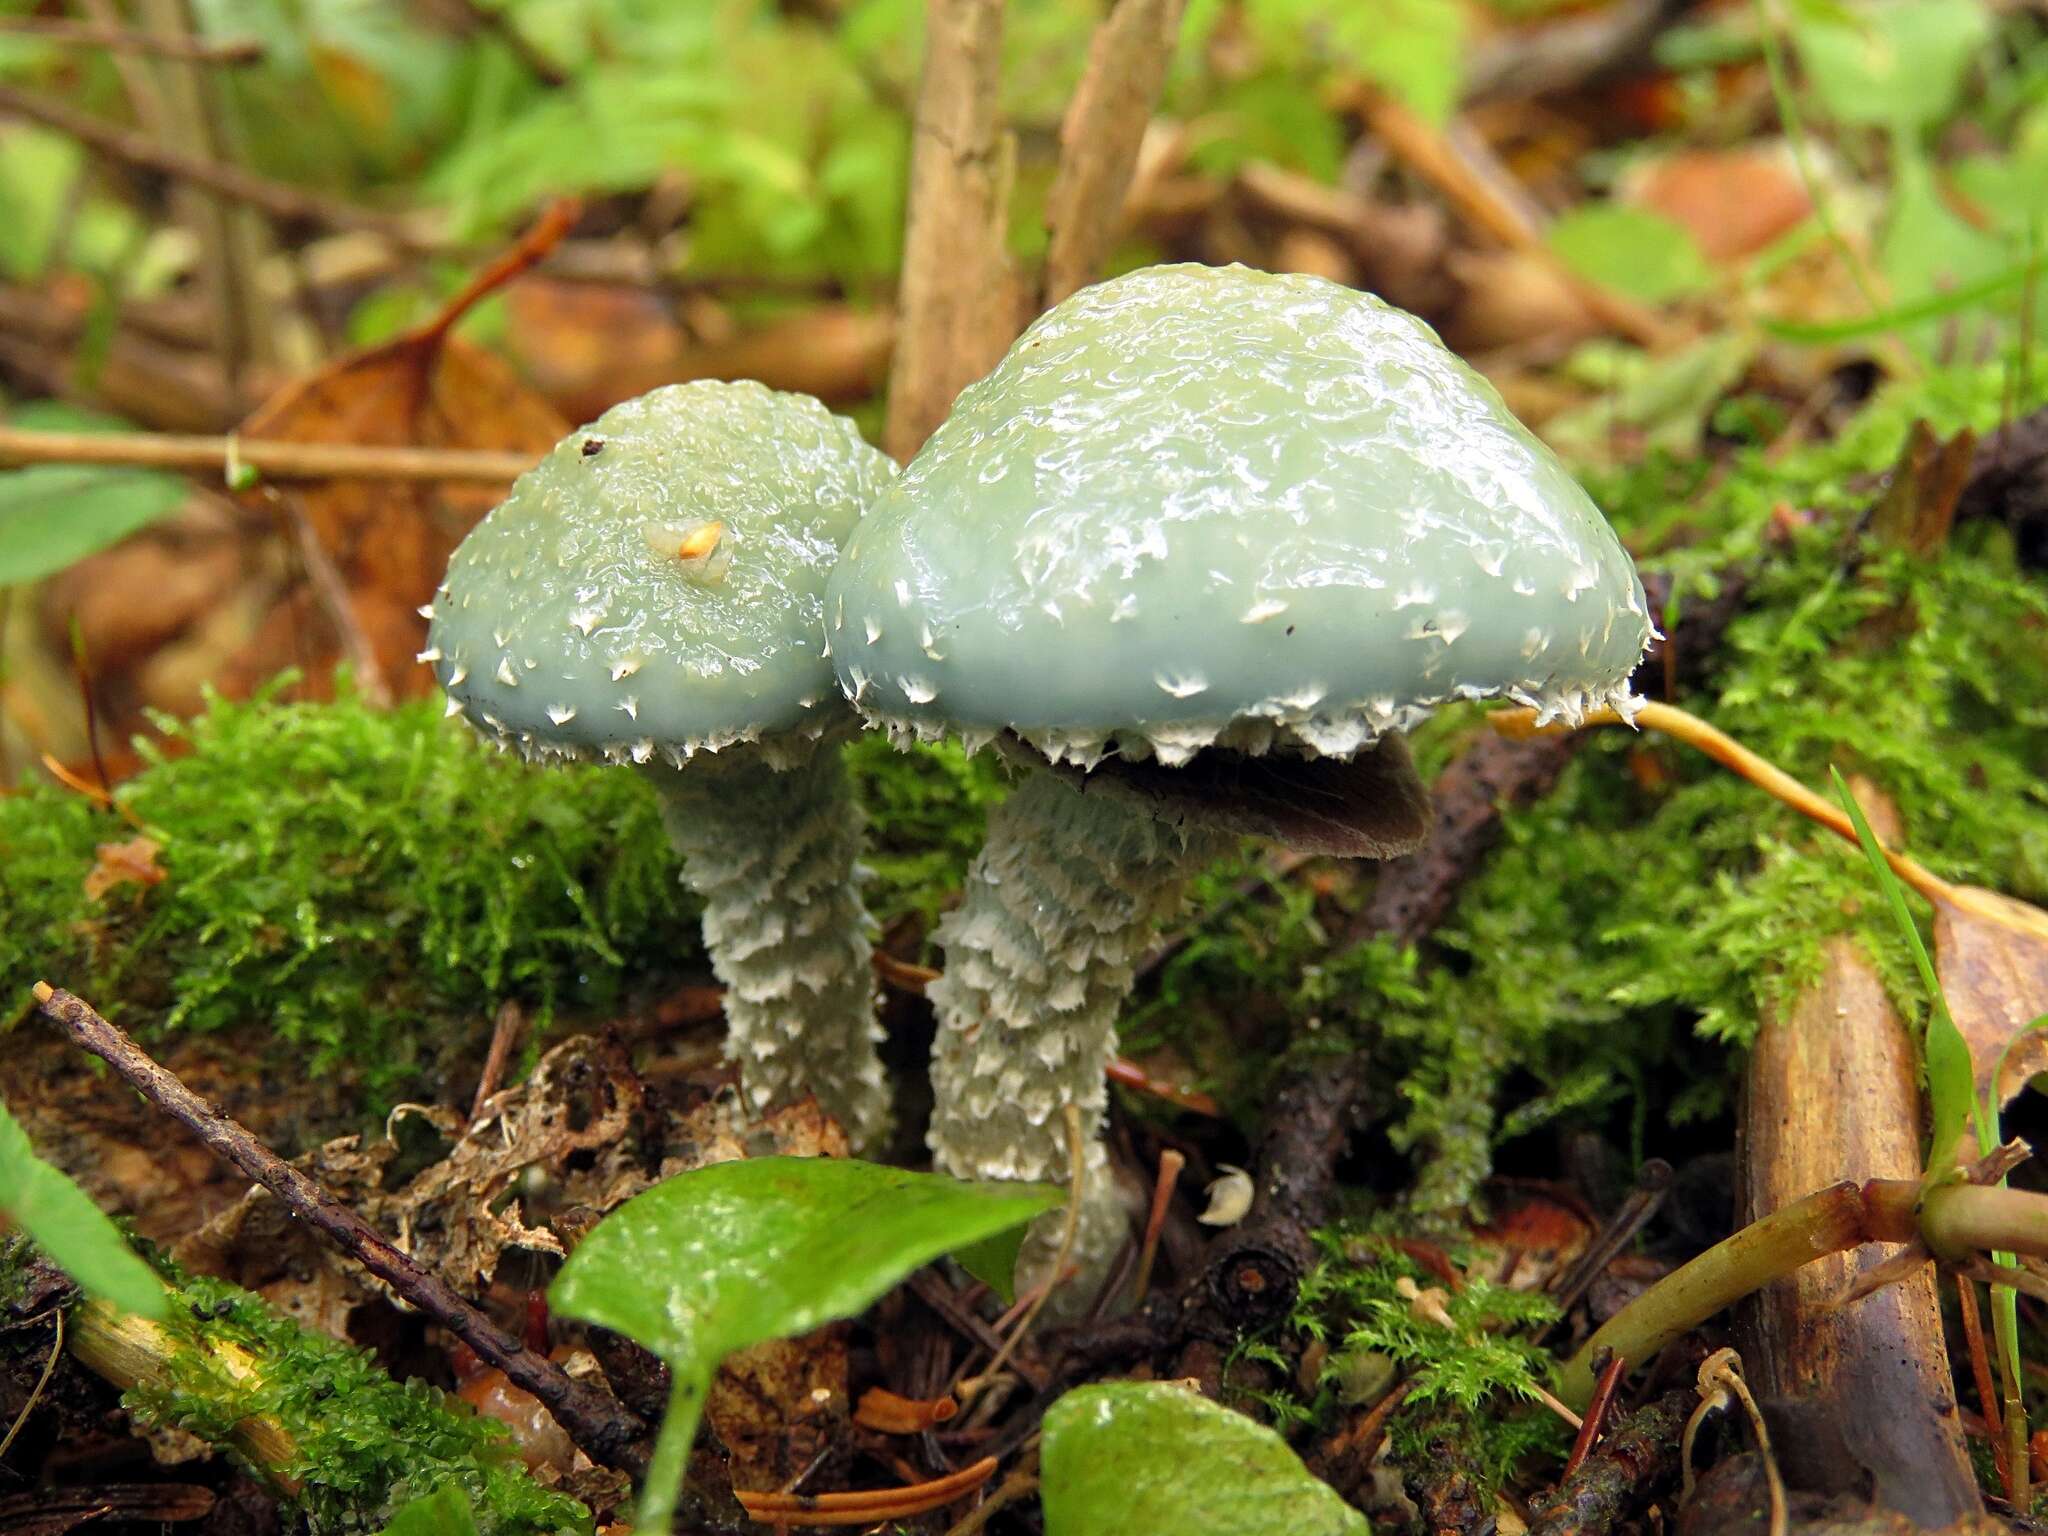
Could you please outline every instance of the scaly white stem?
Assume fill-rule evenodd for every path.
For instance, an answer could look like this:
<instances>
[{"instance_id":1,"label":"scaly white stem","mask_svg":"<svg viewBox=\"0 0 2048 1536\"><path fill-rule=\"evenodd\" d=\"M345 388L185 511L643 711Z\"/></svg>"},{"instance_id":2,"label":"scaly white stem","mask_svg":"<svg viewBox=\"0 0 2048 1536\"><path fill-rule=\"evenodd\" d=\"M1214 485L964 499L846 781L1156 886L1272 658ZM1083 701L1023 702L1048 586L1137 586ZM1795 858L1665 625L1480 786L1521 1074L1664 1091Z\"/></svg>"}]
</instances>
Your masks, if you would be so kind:
<instances>
[{"instance_id":1,"label":"scaly white stem","mask_svg":"<svg viewBox=\"0 0 2048 1536\"><path fill-rule=\"evenodd\" d=\"M1232 845L1222 834L1164 823L1110 793L1083 792L1053 773L1033 772L990 817L986 843L969 871L960 905L938 925L945 974L927 989L939 1021L932 1073L936 1102L929 1141L939 1167L957 1176L1066 1182L1072 1177L1061 1111L1070 1103L1082 1113L1089 1190L1076 1249L1083 1282L1067 1289L1082 1302L1124 1236L1125 1222L1111 1187L1100 1135L1106 1101L1105 1070L1114 1052L1116 1019L1139 962L1161 926L1177 912L1187 879ZM1039 1222L1025 1259L1059 1223L1055 1213Z\"/></svg>"},{"instance_id":2,"label":"scaly white stem","mask_svg":"<svg viewBox=\"0 0 2048 1536\"><path fill-rule=\"evenodd\" d=\"M742 747L694 757L681 769L650 768L671 840L683 857L683 880L704 902L703 935L715 974L725 984L729 1055L739 1063L743 1092L757 1111L813 1093L859 1150L873 1150L886 1138L890 1116L888 1088L879 1056L870 924L857 889L861 822L836 745L824 743L800 766L778 770L757 751Z\"/></svg>"}]
</instances>

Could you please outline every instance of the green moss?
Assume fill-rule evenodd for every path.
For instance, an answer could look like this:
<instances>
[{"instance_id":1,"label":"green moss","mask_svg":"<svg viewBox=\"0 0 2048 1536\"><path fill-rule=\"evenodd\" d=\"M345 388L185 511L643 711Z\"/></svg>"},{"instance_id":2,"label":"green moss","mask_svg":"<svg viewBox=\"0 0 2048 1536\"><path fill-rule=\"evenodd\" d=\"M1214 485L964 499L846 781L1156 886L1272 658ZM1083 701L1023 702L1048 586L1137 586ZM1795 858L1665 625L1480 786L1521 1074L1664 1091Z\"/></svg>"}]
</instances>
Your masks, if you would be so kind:
<instances>
[{"instance_id":1,"label":"green moss","mask_svg":"<svg viewBox=\"0 0 2048 1536\"><path fill-rule=\"evenodd\" d=\"M969 863L981 845L986 811L1003 798L1009 781L994 754L985 752L971 758L953 742L898 753L880 734L869 734L850 746L848 759L869 823L869 846L864 861L875 876L865 892L869 908L886 929L913 915L928 937L939 913L959 890Z\"/></svg>"},{"instance_id":2,"label":"green moss","mask_svg":"<svg viewBox=\"0 0 2048 1536\"><path fill-rule=\"evenodd\" d=\"M43 784L0 799L0 975L20 991L40 976L84 994L112 1019L147 1036L171 1030L213 1031L260 1022L313 1073L357 1073L374 1108L425 1085L443 1048L475 1041L504 997L525 1001L545 1023L560 1011L603 1015L631 983L703 966L696 913L642 776L595 767L536 769L487 750L428 701L379 712L348 693L329 705L216 701L195 721L163 724L169 738L119 796L161 845L162 884L117 886L96 902L83 894L97 845L134 836L130 825L69 791ZM1002 793L999 769L950 749L898 755L876 738L854 748L855 768L875 826L871 901L885 921L911 912L931 921L980 841L983 809Z\"/></svg>"},{"instance_id":3,"label":"green moss","mask_svg":"<svg viewBox=\"0 0 2048 1536\"><path fill-rule=\"evenodd\" d=\"M1344 1410L1375 1401L1400 1380L1411 1383L1391 1430L1397 1460L1418 1464L1433 1453L1403 1437L1441 1438L1452 1425L1465 1459L1492 1488L1507 1485L1521 1461L1537 1452L1561 1458L1569 1443L1560 1420L1540 1405L1539 1392L1551 1386L1556 1362L1529 1338L1558 1315L1555 1304L1542 1294L1517 1291L1476 1279L1438 1297L1451 1326L1418 1308L1415 1289L1441 1287L1421 1266L1384 1241L1337 1229L1316 1234L1321 1256L1304 1280L1291 1317L1281 1328L1298 1345L1319 1341L1330 1347L1312 1393L1296 1390L1293 1361L1272 1336L1241 1341L1235 1357L1269 1363L1290 1386L1275 1391L1244 1394L1281 1428L1331 1430Z\"/></svg>"},{"instance_id":4,"label":"green moss","mask_svg":"<svg viewBox=\"0 0 2048 1536\"><path fill-rule=\"evenodd\" d=\"M236 1425L254 1416L276 1421L292 1439L297 1454L283 1466L262 1469L272 1481L299 1489L290 1499L313 1533L374 1531L410 1499L453 1484L469 1498L481 1536L528 1536L591 1529L590 1513L579 1501L540 1485L526 1471L509 1432L421 1381L396 1382L376 1365L371 1354L305 1330L235 1287L207 1278L179 1277L171 1332L193 1343L233 1344L255 1356L258 1370L239 1376L217 1366L204 1349L178 1355L169 1390L137 1388L123 1400L145 1423L174 1425L220 1447L232 1444Z\"/></svg>"},{"instance_id":5,"label":"green moss","mask_svg":"<svg viewBox=\"0 0 2048 1536\"><path fill-rule=\"evenodd\" d=\"M558 1007L602 1008L616 999L622 979L692 954L696 924L649 796L634 775L583 769L538 774L482 748L426 701L383 714L347 695L329 705L218 702L191 723L164 722L168 744L148 751L151 766L120 790L122 803L161 843L161 884L117 886L96 903L82 893L95 844L133 835L123 823L61 790L43 787L0 801L0 846L11 869L0 899L0 971L20 984L41 974L73 988L129 1028L209 1031L262 1021L317 1074L347 1063L380 1101L418 1080L443 1041L468 1039L508 995L551 1015Z\"/></svg>"}]
</instances>

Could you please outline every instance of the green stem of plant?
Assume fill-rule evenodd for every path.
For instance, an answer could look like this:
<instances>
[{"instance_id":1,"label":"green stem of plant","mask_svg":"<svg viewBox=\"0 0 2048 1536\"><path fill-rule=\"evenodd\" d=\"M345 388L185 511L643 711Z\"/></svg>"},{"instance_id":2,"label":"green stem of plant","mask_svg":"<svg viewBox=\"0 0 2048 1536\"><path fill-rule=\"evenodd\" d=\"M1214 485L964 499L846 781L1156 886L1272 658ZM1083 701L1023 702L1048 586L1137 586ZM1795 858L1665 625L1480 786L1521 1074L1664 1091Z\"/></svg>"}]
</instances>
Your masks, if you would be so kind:
<instances>
[{"instance_id":1,"label":"green stem of plant","mask_svg":"<svg viewBox=\"0 0 2048 1536\"><path fill-rule=\"evenodd\" d=\"M641 1536L668 1536L708 1390L708 1375L684 1371L671 1363L672 1381L668 1404L643 1484L634 1526Z\"/></svg>"},{"instance_id":2,"label":"green stem of plant","mask_svg":"<svg viewBox=\"0 0 2048 1536\"><path fill-rule=\"evenodd\" d=\"M1872 1241L1881 1227L1885 1240L1903 1240L1897 1233L1903 1204L1905 1239L1913 1236L1910 1213L1919 1185L1904 1181L1877 1181L1880 1209L1873 1220L1871 1188L1846 1181L1811 1194L1750 1224L1659 1281L1598 1329L1564 1367L1559 1395L1570 1407L1583 1412L1596 1385L1592 1361L1605 1348L1634 1364L1647 1364L1666 1346L1724 1308L1814 1259Z\"/></svg>"},{"instance_id":3,"label":"green stem of plant","mask_svg":"<svg viewBox=\"0 0 2048 1536\"><path fill-rule=\"evenodd\" d=\"M1819 1191L1754 1222L1659 1281L1596 1331L1563 1368L1559 1397L1582 1411L1594 1390L1593 1358L1605 1348L1634 1363L1646 1364L1667 1345L1718 1312L1819 1257L1872 1243L1923 1242L1934 1255L1956 1260L1987 1251L2009 1264L2013 1253L2048 1258L2048 1195L1996 1186L1947 1183L1923 1191L1920 1181L1877 1179L1859 1185L1846 1181ZM2017 1385L2016 1318L2008 1290L2002 1306L1994 1296L1994 1320L2002 1372L2010 1362Z\"/></svg>"}]
</instances>

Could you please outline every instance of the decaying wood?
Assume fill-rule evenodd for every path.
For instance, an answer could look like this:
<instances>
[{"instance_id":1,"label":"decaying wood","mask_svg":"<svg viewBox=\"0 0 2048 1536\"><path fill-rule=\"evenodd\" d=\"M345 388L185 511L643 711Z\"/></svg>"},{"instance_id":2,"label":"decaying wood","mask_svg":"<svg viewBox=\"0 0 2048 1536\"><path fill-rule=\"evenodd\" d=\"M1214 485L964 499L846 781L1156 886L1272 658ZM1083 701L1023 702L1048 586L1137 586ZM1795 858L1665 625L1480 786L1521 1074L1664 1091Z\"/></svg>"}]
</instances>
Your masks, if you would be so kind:
<instances>
[{"instance_id":1,"label":"decaying wood","mask_svg":"<svg viewBox=\"0 0 2048 1536\"><path fill-rule=\"evenodd\" d=\"M1873 1245L1819 1259L1753 1298L1739 1316L1739 1339L1747 1376L1766 1411L1787 1483L1807 1491L1864 1498L1933 1528L1982 1510L1961 1432L1932 1267L1846 1307L1840 1302L1862 1269L1897 1250ZM1823 974L1778 1015L1765 1020L1752 1054L1739 1133L1741 1182L1736 1224L1748 1223L1838 1179L1916 1178L1920 1167L1920 1100L1915 1047L1868 959L1846 936L1825 946Z\"/></svg>"},{"instance_id":2,"label":"decaying wood","mask_svg":"<svg viewBox=\"0 0 2048 1536\"><path fill-rule=\"evenodd\" d=\"M1698 1400L1692 1389L1677 1389L1620 1419L1577 1470L1556 1489L1534 1502L1531 1536L1598 1536L1643 1507L1679 1474L1679 1437Z\"/></svg>"},{"instance_id":3,"label":"decaying wood","mask_svg":"<svg viewBox=\"0 0 2048 1536\"><path fill-rule=\"evenodd\" d=\"M1049 307L1095 279L1117 240L1142 140L1162 88L1180 26L1183 0L1119 0L1093 36L1087 66L1061 124L1061 157L1046 209L1049 243L1042 286L1042 302Z\"/></svg>"},{"instance_id":4,"label":"decaying wood","mask_svg":"<svg viewBox=\"0 0 2048 1536\"><path fill-rule=\"evenodd\" d=\"M992 368L1021 327L1019 286L1005 247L1015 144L1000 122L999 102L1003 0L928 0L926 52L915 118L907 223L899 291L899 329L883 446L900 461L910 457L947 413L960 390Z\"/></svg>"}]
</instances>

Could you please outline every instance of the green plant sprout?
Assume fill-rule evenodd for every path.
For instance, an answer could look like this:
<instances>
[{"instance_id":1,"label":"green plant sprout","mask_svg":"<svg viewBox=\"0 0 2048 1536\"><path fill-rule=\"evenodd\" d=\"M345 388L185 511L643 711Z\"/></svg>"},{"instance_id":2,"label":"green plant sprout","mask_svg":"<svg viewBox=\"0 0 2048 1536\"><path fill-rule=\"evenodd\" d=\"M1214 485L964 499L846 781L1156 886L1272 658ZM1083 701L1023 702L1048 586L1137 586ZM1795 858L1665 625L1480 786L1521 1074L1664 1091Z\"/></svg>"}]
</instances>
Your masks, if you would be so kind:
<instances>
[{"instance_id":1,"label":"green plant sprout","mask_svg":"<svg viewBox=\"0 0 2048 1536\"><path fill-rule=\"evenodd\" d=\"M726 1355L750 1345L799 1333L862 1311L909 1273L934 1258L1020 1225L1060 1202L1063 1192L1041 1185L967 1182L849 1159L770 1157L723 1163L675 1176L633 1198L604 1217L579 1244L550 1287L549 1300L556 1314L608 1327L643 1345L670 1366L670 1400L643 1484L635 1528L646 1536L667 1536L713 1371Z\"/></svg>"},{"instance_id":2,"label":"green plant sprout","mask_svg":"<svg viewBox=\"0 0 2048 1536\"><path fill-rule=\"evenodd\" d=\"M1909 1245L1908 1252L1865 1279L1880 1284L1931 1258L1958 1265L1987 1250L1998 1274L2038 1290L2040 1284L2014 1268L2016 1253L2048 1257L2048 1197L2012 1190L2002 1178L2011 1158L1996 1156L1996 1086L1978 1103L1969 1048L1950 1015L1931 962L1906 909L1898 869L1919 867L1880 846L1838 771L1832 772L1844 815L1913 954L1932 1006L1923 1045L1934 1131L1923 1177L1918 1181L1877 1179L1834 1185L1763 1217L1667 1276L1595 1332L1564 1367L1562 1396L1580 1406L1592 1395L1594 1359L1605 1350L1636 1364L1647 1363L1668 1343L1723 1308L1825 1254L1876 1241ZM2025 1456L2024 1415L2018 1392L2017 1323L2013 1289L1995 1285L1995 1321L2007 1402L2020 1458ZM1664 707L1644 723L1670 729L1728 762L1728 757L1693 732L1703 724ZM1765 786L1811 813L1814 796L1787 780ZM1974 1129L1977 1159L1967 1166L1957 1164L1965 1129ZM2024 1494L2024 1474L2015 1470L2015 1486ZM1511 731L1527 722L1504 720ZM1815 816L1839 830L1836 820Z\"/></svg>"}]
</instances>

